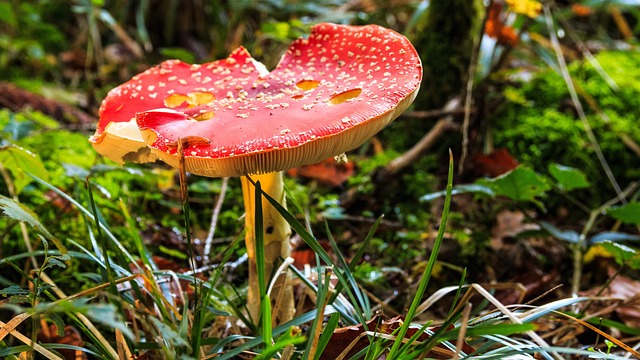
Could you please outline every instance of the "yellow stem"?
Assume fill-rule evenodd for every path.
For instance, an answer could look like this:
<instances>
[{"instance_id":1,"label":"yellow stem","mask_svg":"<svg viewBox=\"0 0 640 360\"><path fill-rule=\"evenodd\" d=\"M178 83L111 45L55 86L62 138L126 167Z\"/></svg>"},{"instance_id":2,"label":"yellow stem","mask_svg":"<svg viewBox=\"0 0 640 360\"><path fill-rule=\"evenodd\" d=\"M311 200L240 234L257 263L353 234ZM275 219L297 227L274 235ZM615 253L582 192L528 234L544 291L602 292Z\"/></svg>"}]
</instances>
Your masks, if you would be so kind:
<instances>
[{"instance_id":1,"label":"yellow stem","mask_svg":"<svg viewBox=\"0 0 640 360\"><path fill-rule=\"evenodd\" d=\"M284 259L290 256L290 240L291 230L287 222L267 200L263 199L262 204L265 256L265 277L268 287L272 270L278 266L280 257ZM245 243L247 250L249 266L249 286L247 298L247 304L252 321L258 321L260 313L260 299L256 261L255 226L255 186L245 177L241 178L246 216L245 221L246 232ZM273 320L275 325L283 323L292 319L294 314L293 290L290 284L287 284L286 272L277 279L271 296L272 302ZM262 190L278 201L282 206L286 207L282 172L276 172L258 175L249 175L254 182L260 182Z\"/></svg>"}]
</instances>

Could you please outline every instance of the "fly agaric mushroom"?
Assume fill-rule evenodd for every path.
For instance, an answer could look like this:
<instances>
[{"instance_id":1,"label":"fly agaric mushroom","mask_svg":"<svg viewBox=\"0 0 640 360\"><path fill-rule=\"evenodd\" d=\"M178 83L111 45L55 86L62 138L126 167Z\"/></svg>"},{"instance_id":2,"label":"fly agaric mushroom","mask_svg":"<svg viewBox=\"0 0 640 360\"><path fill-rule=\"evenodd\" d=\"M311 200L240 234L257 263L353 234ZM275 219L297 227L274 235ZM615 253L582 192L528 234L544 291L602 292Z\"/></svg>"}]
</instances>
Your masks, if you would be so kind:
<instances>
[{"instance_id":1,"label":"fly agaric mushroom","mask_svg":"<svg viewBox=\"0 0 640 360\"><path fill-rule=\"evenodd\" d=\"M314 26L308 38L294 41L275 69L269 73L242 48L235 51L226 59L200 65L190 65L177 61L168 61L139 75L110 92L101 107L101 123L91 140L100 153L121 162L126 160L141 161L157 158L177 168L183 155L185 170L195 174L212 177L241 176L246 213L246 243L250 269L248 303L251 316L256 319L260 310L255 259L254 218L254 188L246 176L260 182L263 190L284 205L282 171L303 165L315 163L358 147L402 113L416 97L422 75L422 67L417 52L405 37L393 31L374 25L357 27L323 23ZM263 204L263 220L266 275L270 274L274 262L290 255L290 230L287 223L266 200ZM283 284L274 298L282 299L280 308L273 317L279 324L293 317L292 290ZM109 150L114 146L120 146L118 150ZM182 143L182 154L177 148Z\"/></svg>"}]
</instances>

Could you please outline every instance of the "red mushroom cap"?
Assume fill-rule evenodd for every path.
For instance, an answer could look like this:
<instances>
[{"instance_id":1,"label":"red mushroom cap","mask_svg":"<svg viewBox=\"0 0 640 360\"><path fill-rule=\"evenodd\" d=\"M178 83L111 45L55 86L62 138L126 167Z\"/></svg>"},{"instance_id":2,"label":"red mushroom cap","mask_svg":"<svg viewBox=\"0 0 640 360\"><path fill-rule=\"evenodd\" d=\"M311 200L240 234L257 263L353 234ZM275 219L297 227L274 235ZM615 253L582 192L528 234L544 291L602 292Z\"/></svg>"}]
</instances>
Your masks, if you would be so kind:
<instances>
[{"instance_id":1,"label":"red mushroom cap","mask_svg":"<svg viewBox=\"0 0 640 360\"><path fill-rule=\"evenodd\" d=\"M119 163L126 161L141 162L154 161L156 157L150 151L143 139L135 120L135 116L137 112L160 108L171 108L193 114L194 109L217 98L225 98L227 90L221 84L231 79L257 79L260 74L266 72L263 65L253 60L248 52L242 47L237 49L226 59L199 65L187 64L177 60L166 61L135 76L129 81L111 90L103 101L99 110L100 119L96 132L90 139L97 151L103 155ZM239 68L235 65L244 64Z\"/></svg>"},{"instance_id":2,"label":"red mushroom cap","mask_svg":"<svg viewBox=\"0 0 640 360\"><path fill-rule=\"evenodd\" d=\"M396 32L374 25L358 27L323 23L313 27L309 38L294 41L275 69L269 73L259 72L255 61L242 49L243 57L231 55L224 63L216 62L199 68L213 66L211 81L203 84L205 77L189 74L163 82L180 94L206 92L215 95L210 101L186 101L178 106L167 106L166 97L162 106L139 107L131 102L125 111L121 104L103 105L104 109L116 109L125 113L120 118L126 122L135 112L138 126L146 143L156 156L174 167L178 164L178 138L182 139L187 171L206 176L230 176L277 171L317 162L359 146L403 112L415 98L423 74L418 54L408 40ZM157 77L145 75L161 71L155 68L133 79L138 82L128 88L145 88L157 84ZM108 102L116 99L110 92Z\"/></svg>"}]
</instances>

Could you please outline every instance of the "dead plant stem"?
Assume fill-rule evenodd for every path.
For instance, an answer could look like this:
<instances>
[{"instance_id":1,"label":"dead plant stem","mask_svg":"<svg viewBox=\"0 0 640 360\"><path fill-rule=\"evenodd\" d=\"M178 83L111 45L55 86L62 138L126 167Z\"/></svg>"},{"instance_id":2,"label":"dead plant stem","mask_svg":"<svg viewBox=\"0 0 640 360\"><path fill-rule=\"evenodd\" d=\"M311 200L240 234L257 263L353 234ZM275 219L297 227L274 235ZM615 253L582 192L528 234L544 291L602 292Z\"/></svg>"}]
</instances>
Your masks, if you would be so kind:
<instances>
[{"instance_id":1,"label":"dead plant stem","mask_svg":"<svg viewBox=\"0 0 640 360\"><path fill-rule=\"evenodd\" d=\"M569 73L559 41L556 35L550 8L548 3L544 3L543 8L544 13L552 47L554 50L562 76L564 80L577 113L586 131L589 141L593 147L599 161L603 169L620 200L624 204L626 200L618 183L604 156L587 118L577 93L572 79Z\"/></svg>"},{"instance_id":2,"label":"dead plant stem","mask_svg":"<svg viewBox=\"0 0 640 360\"><path fill-rule=\"evenodd\" d=\"M465 102L464 103L464 117L462 127L462 134L461 155L458 166L458 173L462 174L464 167L465 161L468 155L468 150L469 138L468 134L473 102L473 93L478 57L486 23L489 15L489 9L491 8L493 1L491 0L486 7L485 15L480 28L480 32L476 38L475 37L467 75L466 87L464 91Z\"/></svg>"},{"instance_id":3,"label":"dead plant stem","mask_svg":"<svg viewBox=\"0 0 640 360\"><path fill-rule=\"evenodd\" d=\"M583 253L587 237L594 225L599 215L600 215L607 209L621 200L620 196L625 197L636 189L639 183L632 183L621 192L619 196L608 201L599 207L591 211L588 219L579 237L579 241L573 247L573 272L571 290L572 296L577 296L580 289Z\"/></svg>"},{"instance_id":4,"label":"dead plant stem","mask_svg":"<svg viewBox=\"0 0 640 360\"><path fill-rule=\"evenodd\" d=\"M213 241L214 234L216 229L219 215L221 211L222 206L224 202L227 190L229 177L223 177L221 183L220 193L213 210L210 228L207 237L205 241L205 245L203 253L203 261L204 265L208 265L210 262L210 254Z\"/></svg>"},{"instance_id":5,"label":"dead plant stem","mask_svg":"<svg viewBox=\"0 0 640 360\"><path fill-rule=\"evenodd\" d=\"M395 175L408 166L414 163L426 150L432 146L435 142L444 132L452 127L453 115L449 115L442 118L430 129L428 133L424 135L422 139L406 152L396 158L384 167L381 174L381 178L386 178ZM453 98L443 107L446 112L458 108L460 102L459 98Z\"/></svg>"}]
</instances>

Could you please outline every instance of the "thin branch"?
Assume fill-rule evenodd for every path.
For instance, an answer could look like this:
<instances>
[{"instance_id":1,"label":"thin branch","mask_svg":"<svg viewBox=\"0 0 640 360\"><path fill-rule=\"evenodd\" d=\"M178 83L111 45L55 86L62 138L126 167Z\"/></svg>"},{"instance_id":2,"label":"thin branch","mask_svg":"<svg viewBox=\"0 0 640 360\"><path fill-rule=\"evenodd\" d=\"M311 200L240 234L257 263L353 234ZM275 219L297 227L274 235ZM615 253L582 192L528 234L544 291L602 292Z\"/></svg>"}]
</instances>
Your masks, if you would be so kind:
<instances>
[{"instance_id":1,"label":"thin branch","mask_svg":"<svg viewBox=\"0 0 640 360\"><path fill-rule=\"evenodd\" d=\"M569 92L577 113L582 122L590 142L604 171L620 200L624 205L627 202L617 181L605 158L589 123L577 93L570 74L569 73L559 41L556 35L549 4L545 2L543 9L551 43L556 55L560 70Z\"/></svg>"},{"instance_id":2,"label":"thin branch","mask_svg":"<svg viewBox=\"0 0 640 360\"><path fill-rule=\"evenodd\" d=\"M556 11L556 18L561 24L571 40L582 54L604 80L610 88L617 92L620 90L616 82L607 74L598 61L577 34L576 31L572 25L558 9L557 5L552 1L552 5Z\"/></svg>"},{"instance_id":3,"label":"thin branch","mask_svg":"<svg viewBox=\"0 0 640 360\"><path fill-rule=\"evenodd\" d=\"M587 221L580 235L579 240L573 247L573 270L571 292L573 296L577 296L580 289L580 285L582 276L583 254L586 239L597 219L605 210L619 202L635 190L640 185L636 182L633 182L623 191L616 197L610 200L591 212Z\"/></svg>"},{"instance_id":4,"label":"thin branch","mask_svg":"<svg viewBox=\"0 0 640 360\"><path fill-rule=\"evenodd\" d=\"M487 20L488 20L490 10L493 1L489 1L485 9L485 13L478 37L474 39L474 44L468 69L466 87L464 93L465 100L464 105L464 118L462 128L462 134L461 155L458 166L458 173L461 174L464 169L464 164L468 154L468 149L469 139L468 135L473 99L473 91L478 58Z\"/></svg>"},{"instance_id":5,"label":"thin branch","mask_svg":"<svg viewBox=\"0 0 640 360\"><path fill-rule=\"evenodd\" d=\"M409 150L392 161L383 168L380 175L381 178L386 178L395 175L408 166L416 161L428 148L432 146L439 137L447 130L451 129L453 126L453 115L448 115L437 122L424 137ZM459 107L459 98L456 97L448 101L443 110L450 111Z\"/></svg>"},{"instance_id":6,"label":"thin branch","mask_svg":"<svg viewBox=\"0 0 640 360\"><path fill-rule=\"evenodd\" d=\"M203 264L207 266L210 262L210 258L209 256L214 239L214 235L217 225L218 218L224 201L228 185L229 177L223 177L221 185L220 193L217 200L213 210L210 228L207 237L205 241L205 245L203 253Z\"/></svg>"},{"instance_id":7,"label":"thin branch","mask_svg":"<svg viewBox=\"0 0 640 360\"><path fill-rule=\"evenodd\" d=\"M441 109L430 110L418 111L410 111L403 114L402 117L417 118L423 119L434 118L439 118L444 116L455 115L462 115L466 112L464 108L456 108L448 110L448 109L443 108ZM473 108L471 110L473 114L477 109Z\"/></svg>"}]
</instances>

